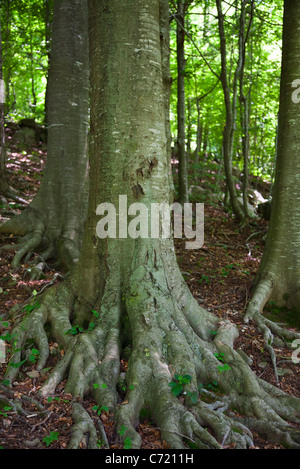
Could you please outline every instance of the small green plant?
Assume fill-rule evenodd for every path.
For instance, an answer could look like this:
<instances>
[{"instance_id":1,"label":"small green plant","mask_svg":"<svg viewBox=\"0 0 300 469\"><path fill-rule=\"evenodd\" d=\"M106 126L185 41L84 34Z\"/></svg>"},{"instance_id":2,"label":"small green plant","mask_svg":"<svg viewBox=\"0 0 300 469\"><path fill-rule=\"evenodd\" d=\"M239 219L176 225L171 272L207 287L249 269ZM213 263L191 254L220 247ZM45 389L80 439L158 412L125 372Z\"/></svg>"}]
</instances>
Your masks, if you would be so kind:
<instances>
[{"instance_id":1,"label":"small green plant","mask_svg":"<svg viewBox=\"0 0 300 469\"><path fill-rule=\"evenodd\" d=\"M95 310L90 311L92 312L93 316L97 319L99 319L100 314Z\"/></svg>"},{"instance_id":2,"label":"small green plant","mask_svg":"<svg viewBox=\"0 0 300 469\"><path fill-rule=\"evenodd\" d=\"M103 441L99 439L97 442L97 445L99 449L100 449L105 446L105 442L103 442Z\"/></svg>"},{"instance_id":3,"label":"small green plant","mask_svg":"<svg viewBox=\"0 0 300 469\"><path fill-rule=\"evenodd\" d=\"M131 438L128 437L124 439L124 449L131 449L132 447L132 442ZM121 425L118 431L118 434L122 437L123 437L127 429L128 428L124 425Z\"/></svg>"},{"instance_id":4,"label":"small green plant","mask_svg":"<svg viewBox=\"0 0 300 469\"><path fill-rule=\"evenodd\" d=\"M96 405L92 407L92 411L93 410L100 416L102 412L109 412L109 408L106 406L102 406Z\"/></svg>"},{"instance_id":5,"label":"small green plant","mask_svg":"<svg viewBox=\"0 0 300 469\"><path fill-rule=\"evenodd\" d=\"M190 375L179 375L175 374L174 377L174 381L170 382L169 385L172 388L171 391L174 396L178 396L182 394L184 391L184 386L190 383L190 382L192 378Z\"/></svg>"},{"instance_id":6,"label":"small green plant","mask_svg":"<svg viewBox=\"0 0 300 469\"><path fill-rule=\"evenodd\" d=\"M228 264L228 265L223 268L222 267L221 274L222 276L227 277L230 273L231 270L234 269L234 264Z\"/></svg>"},{"instance_id":7,"label":"small green plant","mask_svg":"<svg viewBox=\"0 0 300 469\"><path fill-rule=\"evenodd\" d=\"M91 331L95 328L96 324L92 322L91 323L90 322L87 330L90 331Z\"/></svg>"},{"instance_id":8,"label":"small green plant","mask_svg":"<svg viewBox=\"0 0 300 469\"><path fill-rule=\"evenodd\" d=\"M41 304L37 301L32 304L28 304L23 307L21 311L22 312L26 313L26 315L30 314L33 310L40 308Z\"/></svg>"},{"instance_id":9,"label":"small green plant","mask_svg":"<svg viewBox=\"0 0 300 469\"><path fill-rule=\"evenodd\" d=\"M84 327L77 325L73 326L64 333L66 334L75 335L88 332L91 331L93 331L96 326L96 323L92 321L91 321L86 329L84 329ZM92 315L97 319L99 319L99 314L96 310L92 310Z\"/></svg>"},{"instance_id":10,"label":"small green plant","mask_svg":"<svg viewBox=\"0 0 300 469\"><path fill-rule=\"evenodd\" d=\"M222 372L231 370L231 368L226 362L225 364L224 353L215 353L215 356L219 361L224 363L224 364L217 367L220 374Z\"/></svg>"},{"instance_id":11,"label":"small green plant","mask_svg":"<svg viewBox=\"0 0 300 469\"><path fill-rule=\"evenodd\" d=\"M196 404L198 401L198 395L196 391L188 391L187 394L188 398L189 397L192 404Z\"/></svg>"},{"instance_id":12,"label":"small green plant","mask_svg":"<svg viewBox=\"0 0 300 469\"><path fill-rule=\"evenodd\" d=\"M74 326L73 326L65 332L65 334L76 335L82 333L84 330L84 328L78 325Z\"/></svg>"},{"instance_id":13,"label":"small green plant","mask_svg":"<svg viewBox=\"0 0 300 469\"><path fill-rule=\"evenodd\" d=\"M200 284L204 284L209 285L211 281L211 277L207 275L201 275L201 276L198 282Z\"/></svg>"},{"instance_id":14,"label":"small green plant","mask_svg":"<svg viewBox=\"0 0 300 469\"><path fill-rule=\"evenodd\" d=\"M219 371L219 373L226 371L232 370L231 369L231 368L226 362L225 364L217 367Z\"/></svg>"},{"instance_id":15,"label":"small green plant","mask_svg":"<svg viewBox=\"0 0 300 469\"><path fill-rule=\"evenodd\" d=\"M2 328L6 328L10 327L10 323L9 321L5 321L1 319L3 318L0 318L0 327Z\"/></svg>"},{"instance_id":16,"label":"small green plant","mask_svg":"<svg viewBox=\"0 0 300 469\"><path fill-rule=\"evenodd\" d=\"M14 368L16 369L21 367L27 360L25 359L15 363L13 361L12 363L12 358L11 358L8 363L7 369L8 371L9 367ZM21 349L18 349L14 350L14 352L18 352L22 350Z\"/></svg>"},{"instance_id":17,"label":"small green plant","mask_svg":"<svg viewBox=\"0 0 300 469\"><path fill-rule=\"evenodd\" d=\"M28 359L32 364L36 363L38 357L40 353L38 349L33 348L31 351L30 355L29 355Z\"/></svg>"},{"instance_id":18,"label":"small green plant","mask_svg":"<svg viewBox=\"0 0 300 469\"><path fill-rule=\"evenodd\" d=\"M4 409L0 411L0 416L7 418L7 416L8 416L6 412L10 412L8 411L12 410L12 407L8 406L4 406L3 408Z\"/></svg>"},{"instance_id":19,"label":"small green plant","mask_svg":"<svg viewBox=\"0 0 300 469\"><path fill-rule=\"evenodd\" d=\"M205 385L201 383L198 388L199 392L201 393L203 389L205 389L209 390L213 392L216 392L218 388L218 382L214 380L206 385Z\"/></svg>"},{"instance_id":20,"label":"small green plant","mask_svg":"<svg viewBox=\"0 0 300 469\"><path fill-rule=\"evenodd\" d=\"M250 271L248 270L242 270L241 272L246 275L250 275Z\"/></svg>"},{"instance_id":21,"label":"small green plant","mask_svg":"<svg viewBox=\"0 0 300 469\"><path fill-rule=\"evenodd\" d=\"M219 361L224 362L224 353L215 353L215 356Z\"/></svg>"},{"instance_id":22,"label":"small green plant","mask_svg":"<svg viewBox=\"0 0 300 469\"><path fill-rule=\"evenodd\" d=\"M128 428L124 425L121 425L118 431L118 433L120 436L124 436L125 432L127 429Z\"/></svg>"},{"instance_id":23,"label":"small green plant","mask_svg":"<svg viewBox=\"0 0 300 469\"><path fill-rule=\"evenodd\" d=\"M57 432L53 432L51 431L49 436L44 437L43 442L46 443L47 448L50 444L54 443L53 442L58 440L59 433Z\"/></svg>"},{"instance_id":24,"label":"small green plant","mask_svg":"<svg viewBox=\"0 0 300 469\"><path fill-rule=\"evenodd\" d=\"M10 380L4 380L0 383L4 386L5 386L9 387L10 385Z\"/></svg>"},{"instance_id":25,"label":"small green plant","mask_svg":"<svg viewBox=\"0 0 300 469\"><path fill-rule=\"evenodd\" d=\"M47 398L47 402L50 403L54 401L59 402L61 402L61 400L57 395L56 397L48 396ZM63 400L63 402L67 403L70 401L66 400Z\"/></svg>"},{"instance_id":26,"label":"small green plant","mask_svg":"<svg viewBox=\"0 0 300 469\"><path fill-rule=\"evenodd\" d=\"M98 383L94 383L93 386L94 389L99 389L101 387L103 389L107 389L108 387L104 382L100 387L100 384Z\"/></svg>"}]
</instances>

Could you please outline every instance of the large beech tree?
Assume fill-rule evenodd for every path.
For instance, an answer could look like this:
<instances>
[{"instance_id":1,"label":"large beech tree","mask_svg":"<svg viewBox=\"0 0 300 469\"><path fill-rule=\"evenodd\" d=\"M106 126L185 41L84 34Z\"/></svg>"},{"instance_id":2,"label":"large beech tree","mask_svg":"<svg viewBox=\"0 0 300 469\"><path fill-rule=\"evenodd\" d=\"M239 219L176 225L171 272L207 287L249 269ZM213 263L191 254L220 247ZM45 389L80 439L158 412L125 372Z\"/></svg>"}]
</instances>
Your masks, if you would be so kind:
<instances>
[{"instance_id":1,"label":"large beech tree","mask_svg":"<svg viewBox=\"0 0 300 469\"><path fill-rule=\"evenodd\" d=\"M54 257L69 270L78 259L87 204L87 171L88 167L87 144L89 97L89 66L88 59L87 6L86 1L54 0L51 58L47 91L48 152L44 176L38 194L29 206L17 217L11 219L0 228L2 233L13 233L21 238L12 265L17 268L23 259L27 260L34 252L38 252L44 261Z\"/></svg>"},{"instance_id":2,"label":"large beech tree","mask_svg":"<svg viewBox=\"0 0 300 469\"><path fill-rule=\"evenodd\" d=\"M295 334L282 328L266 319L261 313L268 300L276 301L277 306L288 308L299 312L300 290L300 262L298 254L300 250L299 225L300 216L299 211L300 143L300 138L298 130L300 124L299 107L300 50L298 38L298 32L300 25L300 4L291 0L285 0L284 7L283 38L281 87L278 130L278 142L275 181L273 192L271 216L265 250L256 279L252 298L248 306L246 318L256 320L264 332L266 343L271 347L274 333L290 340L295 338Z\"/></svg>"},{"instance_id":3,"label":"large beech tree","mask_svg":"<svg viewBox=\"0 0 300 469\"><path fill-rule=\"evenodd\" d=\"M91 392L98 405L108 407L114 414L117 428L125 426L124 438L130 438L133 448L140 448L141 440L136 428L141 409L147 405L153 419L161 430L162 438L173 448L184 448L184 438L194 441L198 448L222 448L224 444L235 444L237 448L247 448L253 444L251 430L292 447L300 447L300 434L287 422L296 422L300 412L300 400L285 394L279 389L258 378L248 366L246 357L233 348L238 334L236 326L217 317L201 308L188 289L178 267L172 239L154 238L101 238L97 236L97 207L104 202L118 207L120 195L127 196L128 204L141 203L150 209L150 203L169 202L170 192L165 99L165 50L168 20L168 0L89 0L89 18L91 85L90 193L87 219L79 262L70 276L47 291L40 300L41 306L30 313L14 331L17 351L29 339L34 339L40 351L38 369L45 367L49 353L47 330L64 349L64 355L40 391L45 396L54 393L57 385L66 378L65 391L81 397ZM174 373L191 377L189 391L196 393L199 385L217 381L223 393L209 393L210 403L199 397L196 404L188 392L181 401L171 391L169 383L174 381ZM75 429L69 447L77 447L84 433L90 433L90 447L96 446L95 432L87 415L79 403L74 402ZM129 361L125 378L120 371L120 362L125 353ZM82 326L86 332L75 335L65 334L73 326ZM220 373L220 363L216 355L222 353L228 370ZM7 376L12 380L17 372L17 368L9 368ZM127 389L126 397L118 392L125 385ZM19 362L21 352L16 352L14 360Z\"/></svg>"}]
</instances>

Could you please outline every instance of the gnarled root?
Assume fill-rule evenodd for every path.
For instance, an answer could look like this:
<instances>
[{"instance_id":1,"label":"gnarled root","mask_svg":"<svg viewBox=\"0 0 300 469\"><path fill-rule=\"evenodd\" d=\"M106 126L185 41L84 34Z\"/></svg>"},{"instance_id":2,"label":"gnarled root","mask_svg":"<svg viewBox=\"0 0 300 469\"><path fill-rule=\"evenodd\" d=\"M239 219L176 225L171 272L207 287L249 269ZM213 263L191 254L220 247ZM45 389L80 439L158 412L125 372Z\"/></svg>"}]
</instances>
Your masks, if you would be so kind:
<instances>
[{"instance_id":1,"label":"gnarled root","mask_svg":"<svg viewBox=\"0 0 300 469\"><path fill-rule=\"evenodd\" d=\"M300 339L300 334L294 331L289 330L266 318L262 315L262 311L265 305L271 297L274 286L274 280L273 276L269 274L260 279L254 292L253 296L248 305L245 317L245 322L247 323L251 320L256 324L263 335L264 339L265 348L269 354L271 359L274 371L276 382L279 382L275 352L273 347L273 343L276 336L284 342L287 348L291 348L291 342L297 339Z\"/></svg>"},{"instance_id":2,"label":"gnarled root","mask_svg":"<svg viewBox=\"0 0 300 469\"><path fill-rule=\"evenodd\" d=\"M0 182L0 196L2 196L8 199L14 200L16 202L25 206L29 205L28 204L28 202L24 199L19 196L16 190L7 183L5 180Z\"/></svg>"},{"instance_id":3,"label":"gnarled root","mask_svg":"<svg viewBox=\"0 0 300 469\"><path fill-rule=\"evenodd\" d=\"M16 330L16 348L22 348L29 337L35 341L40 351L38 370L45 366L49 354L48 339L45 330L45 324L51 325L51 335L63 348L64 354L41 389L41 396L53 394L59 383L66 378L65 391L79 398L91 392L99 408L104 408L114 415L117 431L132 448L140 448L141 437L137 430L141 408L147 407L152 417L161 431L162 437L171 448L186 448L188 444L198 448L209 448L220 449L224 447L249 448L254 444L251 430L294 448L300 448L299 430L292 424L299 424L300 400L286 395L281 391L258 378L243 359L234 349L234 341L238 335L237 328L231 323L221 322L198 309L187 308L177 299L178 291L174 294L172 283L165 277L156 259L156 269L148 269L147 264L133 265L129 286L120 300L120 291L112 287L109 275L100 303L94 305L97 317L93 316L92 307L81 303L81 308L86 308L86 323L77 329L77 317L82 317L82 311L76 315L79 304L68 280L54 286L43 296L40 308L32 312ZM95 447L96 435L90 419L78 405L74 407L75 426L70 445L76 448L87 431L90 435L90 444ZM131 350L126 375L126 395L122 399L118 391L122 350L129 346ZM10 379L18 369L12 368L7 371ZM15 352L14 362L21 360L21 352ZM174 384L180 385L177 393L172 392ZM215 329L211 335L212 325ZM179 381L185 376L185 381Z\"/></svg>"},{"instance_id":4,"label":"gnarled root","mask_svg":"<svg viewBox=\"0 0 300 469\"><path fill-rule=\"evenodd\" d=\"M34 406L34 408L38 410L38 413L42 415L48 412L39 401L29 396L24 395L20 395L17 399L14 392L3 385L0 385L0 403L1 407L5 406L10 407L11 411L15 412L21 415L28 416L32 413L24 409L23 404L28 403Z\"/></svg>"},{"instance_id":5,"label":"gnarled root","mask_svg":"<svg viewBox=\"0 0 300 469\"><path fill-rule=\"evenodd\" d=\"M89 449L98 449L98 437L96 429L94 424L91 418L84 408L78 402L74 402L72 406L73 408L73 412L72 416L75 423L72 429L72 433L68 449L77 449L82 445Z\"/></svg>"},{"instance_id":6,"label":"gnarled root","mask_svg":"<svg viewBox=\"0 0 300 469\"><path fill-rule=\"evenodd\" d=\"M41 214L43 212L31 206L29 206L19 215L9 220L0 226L0 233L5 234L13 234L19 238L19 242L15 245L10 244L1 247L0 252L3 250L12 250L16 251L12 262L11 267L15 269L20 268L22 262L28 263L34 254L38 254L38 261L33 261L33 266L30 272L30 278L33 280L40 278L46 265L46 261L50 259L57 261L60 265L69 270L77 263L79 255L79 247L76 240L63 234L59 227L56 226L52 228L48 226L47 214Z\"/></svg>"}]
</instances>

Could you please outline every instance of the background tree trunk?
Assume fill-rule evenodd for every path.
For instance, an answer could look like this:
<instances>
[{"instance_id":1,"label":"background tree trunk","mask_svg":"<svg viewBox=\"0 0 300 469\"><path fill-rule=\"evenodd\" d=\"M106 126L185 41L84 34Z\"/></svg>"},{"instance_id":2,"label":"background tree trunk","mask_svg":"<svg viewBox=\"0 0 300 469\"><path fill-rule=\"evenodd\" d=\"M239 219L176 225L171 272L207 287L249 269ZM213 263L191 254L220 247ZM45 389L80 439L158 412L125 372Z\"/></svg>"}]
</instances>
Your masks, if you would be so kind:
<instances>
[{"instance_id":1,"label":"background tree trunk","mask_svg":"<svg viewBox=\"0 0 300 469\"><path fill-rule=\"evenodd\" d=\"M86 214L87 194L87 173L88 167L87 144L89 93L88 77L89 73L88 56L87 7L85 1L57 0L54 3L53 24L53 33L47 102L48 136L47 162L42 182L37 196L26 210L18 217L14 218L1 227L1 233L13 233L23 236L20 247L12 263L13 267L17 267L23 258L28 259L33 252L39 251L43 260L57 258L67 270L78 260L84 222Z\"/></svg>"},{"instance_id":2,"label":"background tree trunk","mask_svg":"<svg viewBox=\"0 0 300 469\"><path fill-rule=\"evenodd\" d=\"M222 0L216 0L216 2L218 13L218 20L220 40L221 64L221 81L223 89L226 114L226 120L223 135L223 153L226 182L226 189L228 192L232 209L238 220L244 223L245 217L243 208L238 199L235 185L232 173L232 163L234 136L236 128L237 104L237 100L238 84L243 65L242 58L242 51L241 34L239 38L239 51L238 60L234 75L232 86L230 86L229 77L227 66L227 50L224 23L224 16L222 6ZM242 9L241 16L243 13Z\"/></svg>"},{"instance_id":3,"label":"background tree trunk","mask_svg":"<svg viewBox=\"0 0 300 469\"><path fill-rule=\"evenodd\" d=\"M3 59L2 36L2 26L0 23L0 78L1 82L0 105L0 195L4 197L4 202L7 203L6 198L12 199L17 201L21 203L26 203L22 198L18 196L17 192L10 186L6 169L6 148L5 125L5 118L6 88L4 79L3 68ZM0 9L0 18L2 13Z\"/></svg>"},{"instance_id":4,"label":"background tree trunk","mask_svg":"<svg viewBox=\"0 0 300 469\"><path fill-rule=\"evenodd\" d=\"M0 21L0 79L1 83L0 102L0 194L4 194L7 190L7 180L5 164L6 157L5 138L5 91L2 86L4 84L3 75L3 65L2 42L2 27ZM0 17L1 15L1 8L0 10ZM4 96L2 95L4 90Z\"/></svg>"},{"instance_id":5,"label":"background tree trunk","mask_svg":"<svg viewBox=\"0 0 300 469\"><path fill-rule=\"evenodd\" d=\"M45 36L46 48L46 52L48 59L48 72L50 67L51 55L52 30L52 20L53 4L53 0L45 0ZM47 73L47 82L45 94L45 102L44 125L48 127L48 118L47 114L48 110L48 88L49 84L48 75Z\"/></svg>"},{"instance_id":6,"label":"background tree trunk","mask_svg":"<svg viewBox=\"0 0 300 469\"><path fill-rule=\"evenodd\" d=\"M188 190L188 172L186 148L185 112L185 68L186 64L184 43L185 45L185 22L186 4L185 0L178 0L177 6L176 21L177 53L177 128L177 147L179 164L178 167L178 199L180 203L188 203L189 199Z\"/></svg>"}]
</instances>

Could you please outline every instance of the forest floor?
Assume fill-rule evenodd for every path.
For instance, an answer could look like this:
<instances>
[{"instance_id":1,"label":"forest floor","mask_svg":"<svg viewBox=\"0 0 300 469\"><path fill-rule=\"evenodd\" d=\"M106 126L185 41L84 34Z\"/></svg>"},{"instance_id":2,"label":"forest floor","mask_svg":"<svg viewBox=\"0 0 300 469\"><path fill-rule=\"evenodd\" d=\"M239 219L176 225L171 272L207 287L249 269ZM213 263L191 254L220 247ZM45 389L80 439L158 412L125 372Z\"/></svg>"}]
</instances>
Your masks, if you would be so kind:
<instances>
[{"instance_id":1,"label":"forest floor","mask_svg":"<svg viewBox=\"0 0 300 469\"><path fill-rule=\"evenodd\" d=\"M205 239L203 247L197 250L187 250L184 246L184 240L175 240L179 265L193 295L203 307L224 319L229 319L239 327L240 335L235 344L246 352L253 361L252 369L257 375L276 386L273 368L269 356L264 350L264 342L261 334L253 324L244 324L243 319L245 308L251 294L251 288L264 248L264 237L267 231L267 222L261 219L256 219L246 228L241 230L231 214L225 212L222 203L208 197L205 203ZM63 352L59 350L58 344L50 343L51 354L47 367L39 373L35 371L34 356L32 365L24 365L18 377L12 385L11 394L0 384L0 396L7 396L7 405L0 408L0 449L65 449L68 445L73 422L71 396L64 393L64 382L59 386L56 395L41 399L38 395L38 391ZM21 269L13 270L10 265L14 254L13 250L1 251L0 262L0 332L3 337L11 331L15 320L8 316L11 308L17 304L25 305L32 296L47 288L54 282L61 279L55 277L56 271L49 266L43 279L34 282L29 279L30 264L24 264ZM19 193L22 198L30 202L38 190L46 158L46 149L41 145L34 145L23 152L8 130L7 167L11 184ZM300 397L300 366L292 363L290 349L276 349L280 379L279 386L286 393ZM167 449L165 442L161 440L159 430L146 414L141 419L138 429L143 439L142 449ZM114 422L112 417L103 412L101 416L111 449L123 448L114 430ZM7 218L18 212L23 208L17 203L0 199L0 216ZM273 307L272 313L281 322L287 323L287 327L299 329L299 325L289 321L288 314ZM274 445L254 435L254 449L284 449L279 445ZM81 403L96 423L98 417L93 399L86 398ZM215 178L213 170L201 183L202 188L210 187ZM0 236L0 245L15 244L18 240L11 236ZM268 184L257 180L257 187L265 196L269 189ZM5 382L6 362L0 366L0 382ZM21 413L11 406L11 401L23 403ZM39 412L34 399L44 407L44 412ZM126 362L120 365L126 369ZM99 448L103 444L99 440Z\"/></svg>"}]
</instances>

